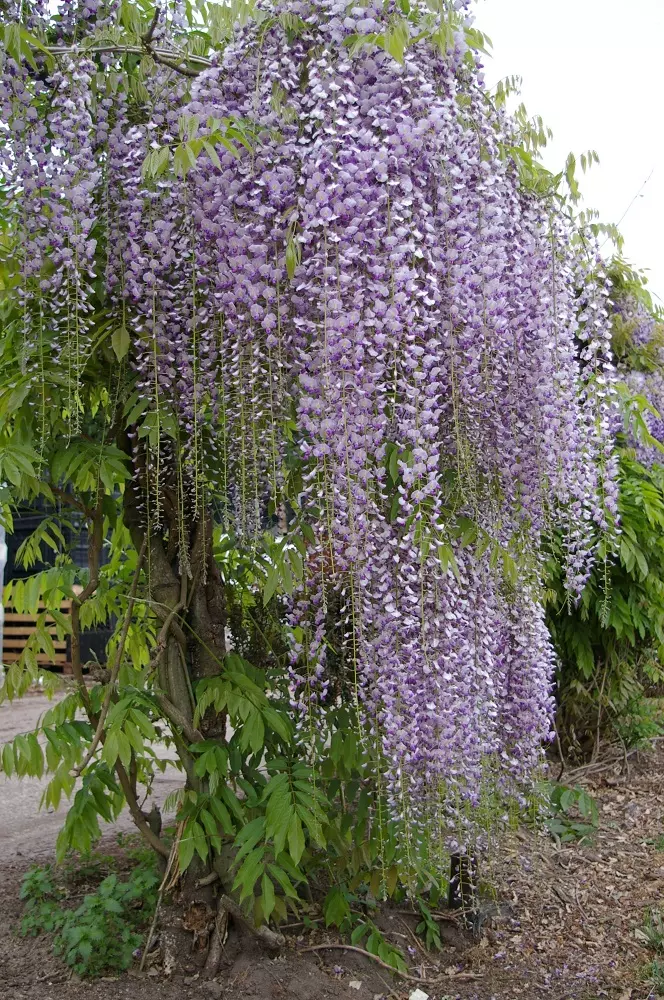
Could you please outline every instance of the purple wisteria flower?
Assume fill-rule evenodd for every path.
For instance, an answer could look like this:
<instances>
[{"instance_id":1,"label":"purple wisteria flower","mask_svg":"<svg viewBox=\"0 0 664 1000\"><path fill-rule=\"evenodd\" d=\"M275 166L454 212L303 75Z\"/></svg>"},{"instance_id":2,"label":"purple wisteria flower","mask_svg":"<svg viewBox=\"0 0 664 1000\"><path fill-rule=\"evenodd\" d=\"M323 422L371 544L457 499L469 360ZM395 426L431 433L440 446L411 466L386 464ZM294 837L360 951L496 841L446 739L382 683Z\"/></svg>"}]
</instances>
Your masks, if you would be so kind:
<instances>
[{"instance_id":1,"label":"purple wisteria flower","mask_svg":"<svg viewBox=\"0 0 664 1000\"><path fill-rule=\"evenodd\" d=\"M92 225L96 217L106 247L103 280L110 307L132 333L132 358L148 441L157 427L184 452L181 486L199 507L213 494L221 499L227 523L250 545L261 529L268 503L288 505L314 534L289 614L294 710L322 726L332 695L330 649L370 742L378 748L392 817L413 831L404 852L464 851L475 843L495 797L521 805L551 731L553 655L539 597L541 541L555 519L563 522L569 591L577 597L589 574L598 533L610 528L617 509L613 447L615 408L607 282L593 237L576 241L569 222L523 184L507 150L519 142L516 125L487 99L480 62L467 47L467 3L457 1L452 41L428 9L412 0L409 20L398 3L367 0L354 6L338 0L265 0L259 22L249 21L185 96L185 82L159 66L148 82L149 115L131 117L128 92L91 103L93 66L81 59L52 78L51 134L28 127L36 99L21 67L8 63L0 84L0 107L14 137L2 169L22 175L25 194L22 276L29 338L35 314L45 309L61 331L59 345L76 372L89 347L86 290L98 259ZM141 167L150 149L176 140L182 111L206 135L228 120L245 123L251 143L200 155L185 177L143 178ZM396 21L412 35L401 62L375 43ZM156 496L169 451L157 443L152 459ZM74 293L82 320L74 338L65 318ZM114 6L86 3L87 17L113 18ZM66 4L63 32L75 33L79 7ZM298 496L286 492L294 462L300 471ZM52 213L46 226L42 212L46 198ZM44 258L55 265L43 278Z\"/></svg>"}]
</instances>

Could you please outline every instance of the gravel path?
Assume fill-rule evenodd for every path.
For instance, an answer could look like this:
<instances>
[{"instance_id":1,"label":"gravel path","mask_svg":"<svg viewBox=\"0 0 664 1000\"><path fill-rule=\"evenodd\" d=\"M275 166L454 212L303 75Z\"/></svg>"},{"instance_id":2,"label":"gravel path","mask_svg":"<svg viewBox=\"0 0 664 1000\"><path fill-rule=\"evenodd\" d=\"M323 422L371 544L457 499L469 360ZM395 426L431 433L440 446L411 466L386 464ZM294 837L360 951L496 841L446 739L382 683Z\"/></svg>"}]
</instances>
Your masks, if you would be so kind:
<instances>
[{"instance_id":1,"label":"gravel path","mask_svg":"<svg viewBox=\"0 0 664 1000\"><path fill-rule=\"evenodd\" d=\"M39 810L40 799L48 779L9 778L0 773L0 860L23 856L33 858L53 853L56 838L64 820L64 806L59 810ZM41 715L54 703L41 694L35 693L15 702L0 704L0 746L17 735L34 729ZM148 812L153 802L161 805L168 794L182 784L182 777L174 767L168 767L163 775L157 772L154 783L154 795L146 805ZM106 825L103 832L135 829L126 809L116 824ZM169 755L164 749L164 758Z\"/></svg>"}]
</instances>

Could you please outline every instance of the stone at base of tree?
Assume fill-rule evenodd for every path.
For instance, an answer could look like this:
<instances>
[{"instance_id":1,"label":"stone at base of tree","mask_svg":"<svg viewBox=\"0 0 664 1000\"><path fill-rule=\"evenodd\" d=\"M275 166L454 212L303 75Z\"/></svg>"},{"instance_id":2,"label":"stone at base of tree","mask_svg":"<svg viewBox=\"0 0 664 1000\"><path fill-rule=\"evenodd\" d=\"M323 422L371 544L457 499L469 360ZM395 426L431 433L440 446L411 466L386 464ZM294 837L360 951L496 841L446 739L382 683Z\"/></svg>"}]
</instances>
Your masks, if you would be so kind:
<instances>
[{"instance_id":1,"label":"stone at base of tree","mask_svg":"<svg viewBox=\"0 0 664 1000\"><path fill-rule=\"evenodd\" d=\"M207 995L213 998L221 998L224 992L224 987L219 983L212 981L207 981L201 984L201 988L205 991Z\"/></svg>"}]
</instances>

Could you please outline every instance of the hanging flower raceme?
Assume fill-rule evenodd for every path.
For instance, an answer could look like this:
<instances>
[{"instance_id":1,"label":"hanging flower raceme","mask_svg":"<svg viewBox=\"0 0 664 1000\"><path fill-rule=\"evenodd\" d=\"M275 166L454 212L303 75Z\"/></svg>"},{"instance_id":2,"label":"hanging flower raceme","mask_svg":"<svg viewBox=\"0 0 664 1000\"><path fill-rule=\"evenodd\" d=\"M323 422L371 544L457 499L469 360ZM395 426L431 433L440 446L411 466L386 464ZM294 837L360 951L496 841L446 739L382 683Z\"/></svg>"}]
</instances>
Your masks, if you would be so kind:
<instances>
[{"instance_id":1,"label":"hanging flower raceme","mask_svg":"<svg viewBox=\"0 0 664 1000\"><path fill-rule=\"evenodd\" d=\"M514 124L494 107L482 82L481 64L471 51L464 2L439 17L413 3L408 17L397 3L283 0L262 6L258 20L240 29L213 67L198 77L179 125L179 96L158 73L162 96L148 123L129 124L121 106L108 129L108 286L115 307L138 335L132 358L153 430L174 436L187 455L182 483L198 505L214 491L239 537L251 543L265 524L266 510L294 509L293 525L307 522L308 556L290 611L293 696L305 730L318 734L336 695L350 700L383 775L392 817L415 831L403 848L414 864L422 853L469 848L496 797L520 802L550 733L553 658L538 597L541 540L555 519L564 520L570 591L576 596L587 578L598 534L611 523L616 507L611 443L614 400L605 281L597 258L545 200L524 188L508 152L519 141ZM241 123L250 142L203 151L179 180L141 179L139 160L186 129L210 141L226 123ZM71 155L84 156L83 136L75 132ZM431 824L441 831L432 848Z\"/></svg>"},{"instance_id":2,"label":"hanging flower raceme","mask_svg":"<svg viewBox=\"0 0 664 1000\"><path fill-rule=\"evenodd\" d=\"M631 394L646 401L656 412L646 409L642 415L648 433L664 446L664 326L646 296L638 295L617 283L612 292L612 313L616 350L619 356L618 375L625 383ZM657 464L664 464L664 453L655 443L633 438L632 443L639 461L647 467Z\"/></svg>"}]
</instances>

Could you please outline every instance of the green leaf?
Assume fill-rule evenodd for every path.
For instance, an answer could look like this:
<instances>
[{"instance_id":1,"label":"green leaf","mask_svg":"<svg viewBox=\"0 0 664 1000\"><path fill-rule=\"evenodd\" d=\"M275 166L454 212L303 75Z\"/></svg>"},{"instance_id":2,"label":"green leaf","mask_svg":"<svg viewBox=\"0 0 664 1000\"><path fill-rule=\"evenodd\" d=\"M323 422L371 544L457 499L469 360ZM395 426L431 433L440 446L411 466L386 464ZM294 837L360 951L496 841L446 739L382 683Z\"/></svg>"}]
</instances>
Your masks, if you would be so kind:
<instances>
[{"instance_id":1,"label":"green leaf","mask_svg":"<svg viewBox=\"0 0 664 1000\"><path fill-rule=\"evenodd\" d=\"M195 851L195 846L193 838L189 833L188 824L183 831L183 835L178 846L178 858L180 871L183 872L188 868L193 858Z\"/></svg>"},{"instance_id":2,"label":"green leaf","mask_svg":"<svg viewBox=\"0 0 664 1000\"><path fill-rule=\"evenodd\" d=\"M119 755L119 744L118 739L119 733L116 731L109 731L106 736L102 753L102 759L111 767L113 767Z\"/></svg>"},{"instance_id":3,"label":"green leaf","mask_svg":"<svg viewBox=\"0 0 664 1000\"><path fill-rule=\"evenodd\" d=\"M116 329L113 334L111 340L112 348L119 362L128 354L130 346L130 336L124 325Z\"/></svg>"},{"instance_id":4,"label":"green leaf","mask_svg":"<svg viewBox=\"0 0 664 1000\"><path fill-rule=\"evenodd\" d=\"M264 866L264 860L265 848L261 846L254 849L245 859L237 873L233 886L234 890L240 887L241 891L240 897L241 901L253 893L255 884L262 873Z\"/></svg>"},{"instance_id":5,"label":"green leaf","mask_svg":"<svg viewBox=\"0 0 664 1000\"><path fill-rule=\"evenodd\" d=\"M370 930L370 925L365 922L360 922L353 930L351 934L351 943L356 946Z\"/></svg>"},{"instance_id":6,"label":"green leaf","mask_svg":"<svg viewBox=\"0 0 664 1000\"><path fill-rule=\"evenodd\" d=\"M132 750L130 742L127 736L122 732L118 732L118 752L122 763L126 770L130 769L131 762Z\"/></svg>"},{"instance_id":7,"label":"green leaf","mask_svg":"<svg viewBox=\"0 0 664 1000\"><path fill-rule=\"evenodd\" d=\"M213 145L209 141L205 140L203 142L203 147L216 168L221 168L221 163L218 155Z\"/></svg>"},{"instance_id":8,"label":"green leaf","mask_svg":"<svg viewBox=\"0 0 664 1000\"><path fill-rule=\"evenodd\" d=\"M263 606L267 606L278 587L280 580L280 578L278 566L272 565L263 589Z\"/></svg>"},{"instance_id":9,"label":"green leaf","mask_svg":"<svg viewBox=\"0 0 664 1000\"><path fill-rule=\"evenodd\" d=\"M286 742L290 742L292 738L292 729L290 721L271 706L267 706L262 712L266 725Z\"/></svg>"},{"instance_id":10,"label":"green leaf","mask_svg":"<svg viewBox=\"0 0 664 1000\"><path fill-rule=\"evenodd\" d=\"M8 743L3 746L1 759L2 767L2 771L10 778L14 772L14 755L12 745Z\"/></svg>"},{"instance_id":11,"label":"green leaf","mask_svg":"<svg viewBox=\"0 0 664 1000\"><path fill-rule=\"evenodd\" d=\"M221 801L216 797L211 798L209 807L211 811L220 825L224 833L231 835L234 833L234 824L228 811Z\"/></svg>"},{"instance_id":12,"label":"green leaf","mask_svg":"<svg viewBox=\"0 0 664 1000\"><path fill-rule=\"evenodd\" d=\"M323 905L323 910L326 926L334 925L340 928L342 924L350 915L350 908L346 893L340 887L334 886L328 893Z\"/></svg>"},{"instance_id":13,"label":"green leaf","mask_svg":"<svg viewBox=\"0 0 664 1000\"><path fill-rule=\"evenodd\" d=\"M288 874L284 871L282 867L273 863L269 863L267 867L273 877L281 887L284 893L288 898L297 899L299 898Z\"/></svg>"},{"instance_id":14,"label":"green leaf","mask_svg":"<svg viewBox=\"0 0 664 1000\"><path fill-rule=\"evenodd\" d=\"M275 905L275 895L274 886L271 880L265 872L262 877L261 885L262 897L262 906L265 920L269 919Z\"/></svg>"},{"instance_id":15,"label":"green leaf","mask_svg":"<svg viewBox=\"0 0 664 1000\"><path fill-rule=\"evenodd\" d=\"M295 864L298 864L303 854L305 845L303 828L298 814L293 814L289 824L287 837L290 856Z\"/></svg>"}]
</instances>

